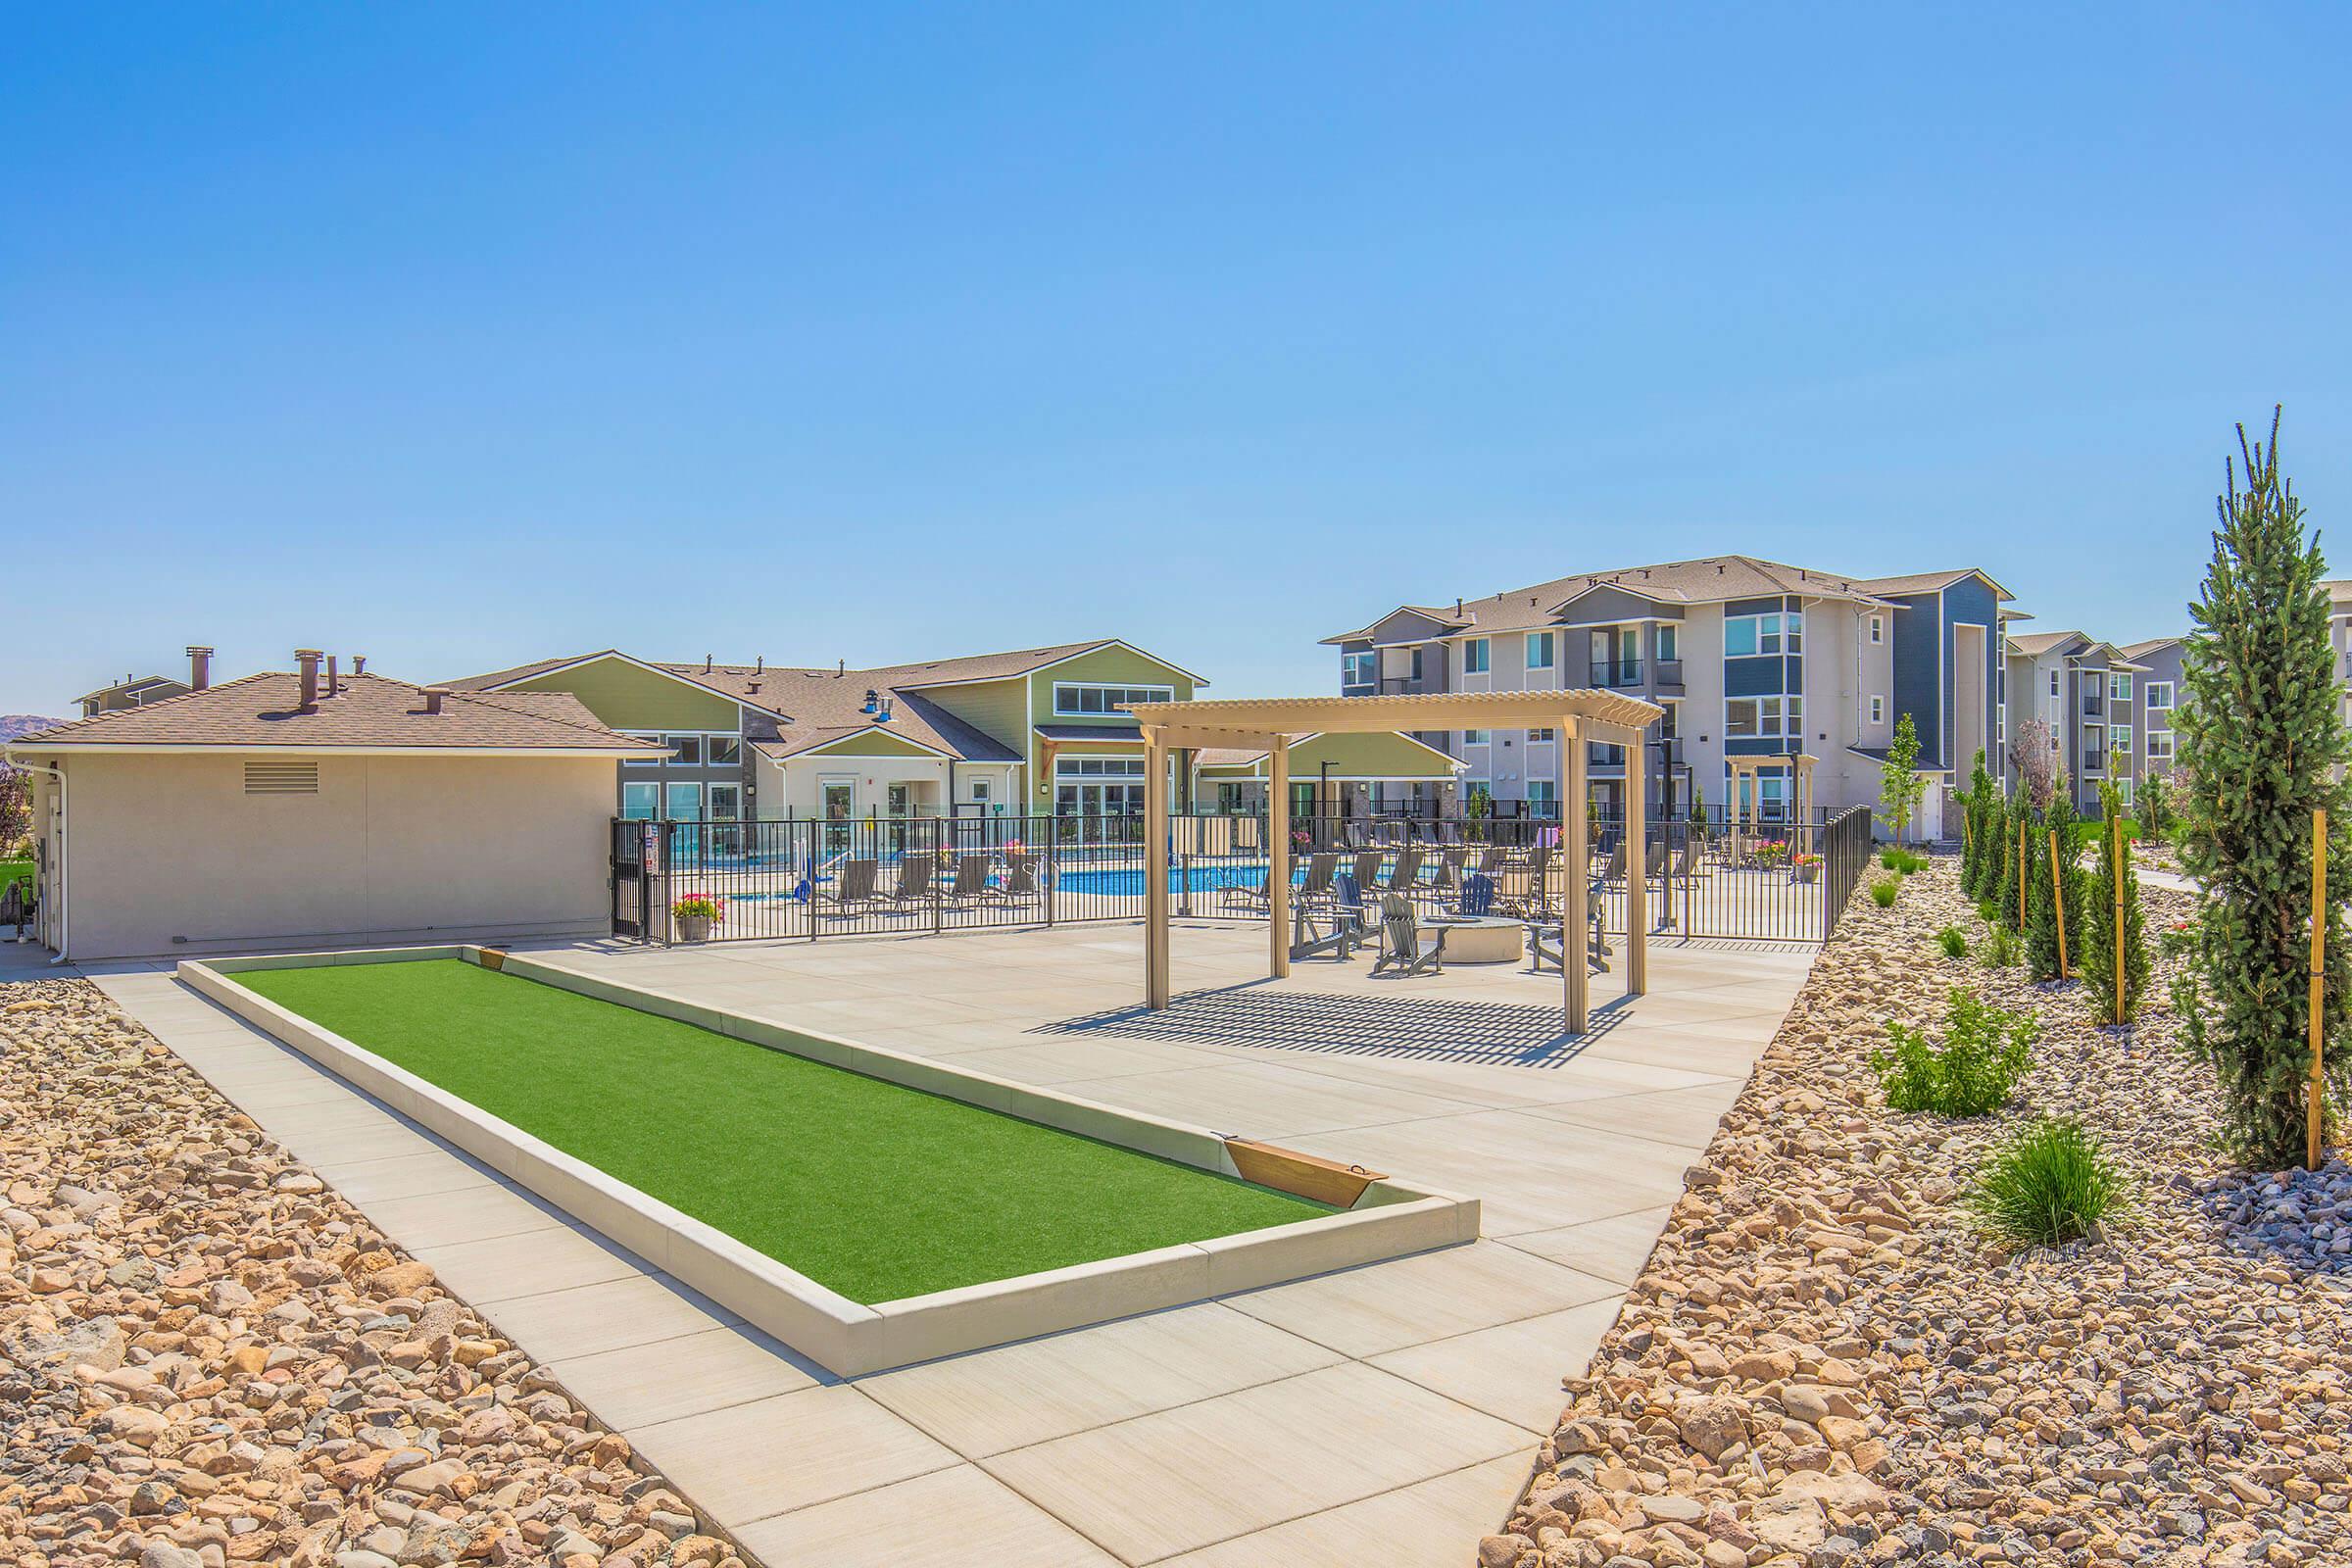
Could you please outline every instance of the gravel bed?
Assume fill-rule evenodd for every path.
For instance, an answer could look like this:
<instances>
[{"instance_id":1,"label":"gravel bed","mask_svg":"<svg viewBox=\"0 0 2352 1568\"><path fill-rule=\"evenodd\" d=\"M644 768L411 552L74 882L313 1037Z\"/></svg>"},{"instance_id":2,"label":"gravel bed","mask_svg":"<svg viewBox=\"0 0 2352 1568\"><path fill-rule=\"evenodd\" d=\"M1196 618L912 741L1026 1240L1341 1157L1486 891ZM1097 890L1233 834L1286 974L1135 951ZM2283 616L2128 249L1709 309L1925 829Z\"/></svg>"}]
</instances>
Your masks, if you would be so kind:
<instances>
[{"instance_id":1,"label":"gravel bed","mask_svg":"<svg viewBox=\"0 0 2352 1568\"><path fill-rule=\"evenodd\" d=\"M464 1303L85 981L0 985L0 1560L27 1568L131 1561L148 1568L219 1568L233 1562L369 1568L468 1561L615 1568L741 1568L734 1547L702 1528L690 1506Z\"/></svg>"},{"instance_id":2,"label":"gravel bed","mask_svg":"<svg viewBox=\"0 0 2352 1568\"><path fill-rule=\"evenodd\" d=\"M2148 1012L2132 1032L2096 1027L2079 982L2045 987L1937 952L1933 934L1947 921L1982 930L1956 887L1956 861L1940 858L1883 911L1859 896L1686 1190L1588 1374L1564 1380L1570 1401L1505 1529L1478 1544L1481 1568L1648 1563L1733 1568L1848 1563L2300 1564L2351 1563L2352 1169L2254 1175L2229 1171L2208 1144L2218 1102L2210 1072L2176 1048L2160 957ZM1991 1145L2039 1114L2074 1116L2100 1136L2134 1182L2132 1210L2096 1243L2010 1252L1974 1230L1958 1200ZM2034 1068L2006 1111L1966 1123L1889 1111L1865 1060L1892 1017L1940 1019L1954 983L2042 1018ZM2142 885L2150 936L2192 911L2186 896Z\"/></svg>"}]
</instances>

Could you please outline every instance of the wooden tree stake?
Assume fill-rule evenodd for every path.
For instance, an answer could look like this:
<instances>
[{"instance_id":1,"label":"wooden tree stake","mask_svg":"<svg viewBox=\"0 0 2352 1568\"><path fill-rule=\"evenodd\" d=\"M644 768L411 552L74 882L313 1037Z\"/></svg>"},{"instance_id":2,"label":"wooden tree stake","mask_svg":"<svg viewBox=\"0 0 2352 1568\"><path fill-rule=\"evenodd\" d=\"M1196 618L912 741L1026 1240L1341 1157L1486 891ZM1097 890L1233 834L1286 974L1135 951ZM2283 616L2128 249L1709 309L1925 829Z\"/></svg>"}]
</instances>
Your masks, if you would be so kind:
<instances>
[{"instance_id":1,"label":"wooden tree stake","mask_svg":"<svg viewBox=\"0 0 2352 1568\"><path fill-rule=\"evenodd\" d=\"M2055 829L2049 829L2047 835L2053 887L2052 892L2061 980L2071 977L2067 950L2067 941L2058 839Z\"/></svg>"},{"instance_id":2,"label":"wooden tree stake","mask_svg":"<svg viewBox=\"0 0 2352 1568\"><path fill-rule=\"evenodd\" d=\"M2120 816L2111 821L2111 842L2114 893L2111 937L2113 952L2115 995L2115 1022L2119 1027L2127 1021L2126 995L2126 938L2127 932L2125 894L2127 870L2125 842Z\"/></svg>"},{"instance_id":3,"label":"wooden tree stake","mask_svg":"<svg viewBox=\"0 0 2352 1568\"><path fill-rule=\"evenodd\" d=\"M2311 890L2311 928L2308 1002L2308 1029L2311 1062L2307 1098L2307 1169L2320 1168L2324 1102L2323 1043L2327 864L2327 809L2318 808L2314 812L2314 843Z\"/></svg>"}]
</instances>

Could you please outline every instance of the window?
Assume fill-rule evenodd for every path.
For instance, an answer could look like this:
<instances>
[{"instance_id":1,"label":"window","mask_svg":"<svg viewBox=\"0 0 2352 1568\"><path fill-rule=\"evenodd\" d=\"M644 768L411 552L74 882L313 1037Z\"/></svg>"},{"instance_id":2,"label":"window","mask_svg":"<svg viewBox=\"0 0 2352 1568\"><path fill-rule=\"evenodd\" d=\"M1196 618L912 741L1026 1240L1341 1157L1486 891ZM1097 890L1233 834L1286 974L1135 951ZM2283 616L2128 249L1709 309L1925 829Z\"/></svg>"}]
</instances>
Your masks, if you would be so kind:
<instances>
[{"instance_id":1,"label":"window","mask_svg":"<svg viewBox=\"0 0 2352 1568\"><path fill-rule=\"evenodd\" d=\"M1873 695L1869 700L1869 722L1874 725L1882 724L1885 720L1885 699L1883 695Z\"/></svg>"},{"instance_id":2,"label":"window","mask_svg":"<svg viewBox=\"0 0 2352 1568\"><path fill-rule=\"evenodd\" d=\"M2130 724L2115 724L2109 726L2109 749L2119 755L2130 755L2132 750L2132 732Z\"/></svg>"},{"instance_id":3,"label":"window","mask_svg":"<svg viewBox=\"0 0 2352 1568\"><path fill-rule=\"evenodd\" d=\"M1343 684L1347 686L1369 686L1377 683L1377 653L1367 651L1344 654L1343 659Z\"/></svg>"},{"instance_id":4,"label":"window","mask_svg":"<svg viewBox=\"0 0 2352 1568\"><path fill-rule=\"evenodd\" d=\"M1057 777L1144 777L1147 771L1146 762L1143 759L1062 758L1056 760L1055 770Z\"/></svg>"},{"instance_id":5,"label":"window","mask_svg":"<svg viewBox=\"0 0 2352 1568\"><path fill-rule=\"evenodd\" d=\"M1473 638L1463 643L1463 666L1465 673L1484 673L1490 670L1490 644L1487 638Z\"/></svg>"},{"instance_id":6,"label":"window","mask_svg":"<svg viewBox=\"0 0 2352 1568\"><path fill-rule=\"evenodd\" d=\"M670 820L693 822L702 819L702 787L699 783L670 781L664 785L664 813Z\"/></svg>"},{"instance_id":7,"label":"window","mask_svg":"<svg viewBox=\"0 0 2352 1568\"><path fill-rule=\"evenodd\" d=\"M1868 639L1871 644L1878 645L1884 643L1885 619L1882 614L1874 614L1868 617Z\"/></svg>"},{"instance_id":8,"label":"window","mask_svg":"<svg viewBox=\"0 0 2352 1568\"><path fill-rule=\"evenodd\" d=\"M712 783L707 789L709 814L711 819L730 821L740 818L740 785Z\"/></svg>"},{"instance_id":9,"label":"window","mask_svg":"<svg viewBox=\"0 0 2352 1568\"><path fill-rule=\"evenodd\" d=\"M2061 695L2060 674L2058 670L2052 669L2048 674L2048 695L2054 699Z\"/></svg>"},{"instance_id":10,"label":"window","mask_svg":"<svg viewBox=\"0 0 2352 1568\"><path fill-rule=\"evenodd\" d=\"M975 804L986 805L991 799L991 783L986 780L974 780L971 785L971 799Z\"/></svg>"},{"instance_id":11,"label":"window","mask_svg":"<svg viewBox=\"0 0 2352 1568\"><path fill-rule=\"evenodd\" d=\"M1802 649L1802 615L1796 612L1729 616L1725 621L1725 653L1727 657L1774 656L1801 653Z\"/></svg>"},{"instance_id":12,"label":"window","mask_svg":"<svg viewBox=\"0 0 2352 1568\"><path fill-rule=\"evenodd\" d=\"M652 782L628 782L621 785L620 802L620 815L627 820L652 820L658 813L659 786Z\"/></svg>"},{"instance_id":13,"label":"window","mask_svg":"<svg viewBox=\"0 0 2352 1568\"><path fill-rule=\"evenodd\" d=\"M1681 702L1677 700L1665 700L1661 702L1662 714L1655 727L1660 737L1674 737L1680 735L1680 719Z\"/></svg>"},{"instance_id":14,"label":"window","mask_svg":"<svg viewBox=\"0 0 2352 1568\"><path fill-rule=\"evenodd\" d=\"M713 734L708 737L706 755L708 763L716 766L731 766L740 763L740 740L738 736Z\"/></svg>"},{"instance_id":15,"label":"window","mask_svg":"<svg viewBox=\"0 0 2352 1568\"><path fill-rule=\"evenodd\" d=\"M1064 716L1121 716L1124 705L1173 701L1172 686L1125 686L1056 683L1054 689L1054 713Z\"/></svg>"},{"instance_id":16,"label":"window","mask_svg":"<svg viewBox=\"0 0 2352 1568\"><path fill-rule=\"evenodd\" d=\"M2170 730L2153 730L2146 736L2146 754L2150 762L2170 761L2175 757L2175 737Z\"/></svg>"},{"instance_id":17,"label":"window","mask_svg":"<svg viewBox=\"0 0 2352 1568\"><path fill-rule=\"evenodd\" d=\"M1526 638L1526 666L1530 669L1547 669L1553 667L1555 662L1556 638L1554 633L1546 631L1529 634Z\"/></svg>"},{"instance_id":18,"label":"window","mask_svg":"<svg viewBox=\"0 0 2352 1568\"><path fill-rule=\"evenodd\" d=\"M1484 729L1466 729L1461 732L1461 745L1466 746L1485 746L1491 743L1491 731Z\"/></svg>"},{"instance_id":19,"label":"window","mask_svg":"<svg viewBox=\"0 0 2352 1568\"><path fill-rule=\"evenodd\" d=\"M1557 786L1554 781L1542 779L1529 779L1526 788L1526 796L1532 815L1547 817L1557 817Z\"/></svg>"},{"instance_id":20,"label":"window","mask_svg":"<svg viewBox=\"0 0 2352 1568\"><path fill-rule=\"evenodd\" d=\"M704 736L697 734L670 734L664 738L676 754L671 760L673 765L690 766L702 765Z\"/></svg>"},{"instance_id":21,"label":"window","mask_svg":"<svg viewBox=\"0 0 2352 1568\"><path fill-rule=\"evenodd\" d=\"M1527 731L1528 744L1548 744L1556 741L1556 732L1549 728L1538 728Z\"/></svg>"},{"instance_id":22,"label":"window","mask_svg":"<svg viewBox=\"0 0 2352 1568\"><path fill-rule=\"evenodd\" d=\"M1679 626L1661 623L1656 628L1656 657L1661 661L1679 660Z\"/></svg>"},{"instance_id":23,"label":"window","mask_svg":"<svg viewBox=\"0 0 2352 1568\"><path fill-rule=\"evenodd\" d=\"M2112 701L2129 702L2132 694L2132 677L2130 672L2110 672L2109 679L2109 696Z\"/></svg>"},{"instance_id":24,"label":"window","mask_svg":"<svg viewBox=\"0 0 2352 1568\"><path fill-rule=\"evenodd\" d=\"M1734 739L1775 738L1799 735L1802 729L1801 710L1802 698L1793 696L1728 699L1726 706L1726 735Z\"/></svg>"},{"instance_id":25,"label":"window","mask_svg":"<svg viewBox=\"0 0 2352 1568\"><path fill-rule=\"evenodd\" d=\"M2145 705L2151 710L2170 710L2174 706L2174 684L2168 681L2151 681L2144 686Z\"/></svg>"},{"instance_id":26,"label":"window","mask_svg":"<svg viewBox=\"0 0 2352 1568\"><path fill-rule=\"evenodd\" d=\"M2117 783L2121 804L2127 807L2132 805L2133 795L2133 780L2128 776L2119 779Z\"/></svg>"},{"instance_id":27,"label":"window","mask_svg":"<svg viewBox=\"0 0 2352 1568\"><path fill-rule=\"evenodd\" d=\"M622 768L647 768L659 766L663 760L653 756L623 757L621 763ZM658 732L623 731L633 737L660 744L666 744ZM651 817L650 809L646 814Z\"/></svg>"}]
</instances>

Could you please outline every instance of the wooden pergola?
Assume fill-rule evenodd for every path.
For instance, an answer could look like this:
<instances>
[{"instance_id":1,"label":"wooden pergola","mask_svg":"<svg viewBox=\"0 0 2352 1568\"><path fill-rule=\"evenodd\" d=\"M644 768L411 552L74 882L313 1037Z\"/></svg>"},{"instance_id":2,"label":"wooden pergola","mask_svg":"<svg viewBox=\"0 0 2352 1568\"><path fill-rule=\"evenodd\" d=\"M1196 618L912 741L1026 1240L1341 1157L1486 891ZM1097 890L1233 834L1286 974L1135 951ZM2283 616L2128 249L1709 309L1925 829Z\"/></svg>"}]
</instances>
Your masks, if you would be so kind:
<instances>
[{"instance_id":1,"label":"wooden pergola","mask_svg":"<svg viewBox=\"0 0 2352 1568\"><path fill-rule=\"evenodd\" d=\"M1789 821L1800 828L1809 821L1813 801L1813 770L1819 760L1815 756L1799 752L1787 754L1736 755L1725 758L1731 776L1731 798L1727 803L1727 814L1736 846L1752 825L1760 831L1764 818L1760 784L1763 772L1788 767L1792 775Z\"/></svg>"},{"instance_id":2,"label":"wooden pergola","mask_svg":"<svg viewBox=\"0 0 2352 1568\"><path fill-rule=\"evenodd\" d=\"M1290 973L1291 845L1288 752L1296 735L1532 727L1555 729L1563 760L1563 844L1567 865L1561 938L1565 1023L1569 1033L1584 1033L1589 1017L1589 932L1585 907L1591 846L1585 830L1588 745L1596 742L1625 747L1629 909L1628 994L1646 991L1646 729L1664 713L1658 705L1619 693L1589 689L1343 698L1219 700L1132 705L1147 747L1146 803L1147 1006L1157 1010L1170 1003L1170 931L1168 759L1179 749L1260 748L1268 750L1269 977Z\"/></svg>"}]
</instances>

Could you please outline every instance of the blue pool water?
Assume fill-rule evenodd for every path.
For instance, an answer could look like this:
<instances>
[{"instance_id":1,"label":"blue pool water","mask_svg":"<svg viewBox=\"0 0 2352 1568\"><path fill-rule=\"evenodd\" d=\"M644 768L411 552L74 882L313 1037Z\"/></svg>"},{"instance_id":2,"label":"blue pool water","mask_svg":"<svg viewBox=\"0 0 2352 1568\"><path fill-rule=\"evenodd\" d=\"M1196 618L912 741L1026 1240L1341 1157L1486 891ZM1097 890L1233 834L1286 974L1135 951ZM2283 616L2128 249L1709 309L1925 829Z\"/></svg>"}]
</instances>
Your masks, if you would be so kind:
<instances>
[{"instance_id":1,"label":"blue pool water","mask_svg":"<svg viewBox=\"0 0 2352 1568\"><path fill-rule=\"evenodd\" d=\"M1168 874L1168 891L1200 893L1262 886L1267 873L1263 862L1254 864L1195 865L1182 872L1172 868ZM1141 897L1146 887L1146 872L1139 869L1065 869L1059 873L1057 887L1062 891L1122 897ZM1293 876L1294 885L1302 878L1302 871Z\"/></svg>"}]
</instances>

